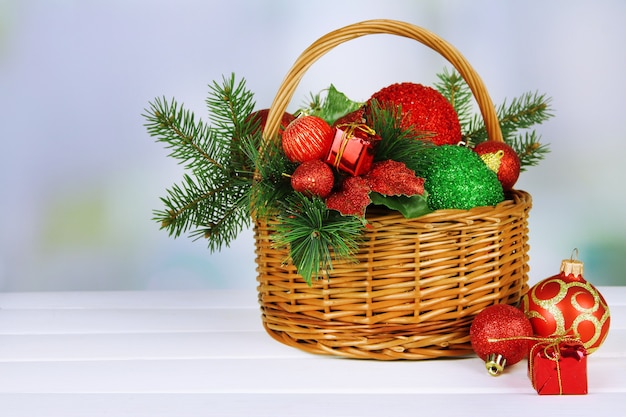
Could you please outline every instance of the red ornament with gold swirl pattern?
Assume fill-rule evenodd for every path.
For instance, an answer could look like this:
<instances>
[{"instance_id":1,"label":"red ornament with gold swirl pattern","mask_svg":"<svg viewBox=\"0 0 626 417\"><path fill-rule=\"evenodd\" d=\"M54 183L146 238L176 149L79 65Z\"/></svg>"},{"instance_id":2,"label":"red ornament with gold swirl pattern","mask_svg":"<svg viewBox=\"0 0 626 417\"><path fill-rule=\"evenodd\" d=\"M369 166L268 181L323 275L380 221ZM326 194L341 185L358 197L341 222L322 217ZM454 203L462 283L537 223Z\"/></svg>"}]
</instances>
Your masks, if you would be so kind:
<instances>
[{"instance_id":1,"label":"red ornament with gold swirl pattern","mask_svg":"<svg viewBox=\"0 0 626 417\"><path fill-rule=\"evenodd\" d=\"M545 337L561 337L568 336L577 338L582 342L588 353L594 352L605 340L610 326L610 313L609 308L604 298L594 286L583 278L583 264L580 260L568 259L562 261L559 274L545 279L534 285L522 299L523 310L530 321L536 336Z\"/></svg>"}]
</instances>

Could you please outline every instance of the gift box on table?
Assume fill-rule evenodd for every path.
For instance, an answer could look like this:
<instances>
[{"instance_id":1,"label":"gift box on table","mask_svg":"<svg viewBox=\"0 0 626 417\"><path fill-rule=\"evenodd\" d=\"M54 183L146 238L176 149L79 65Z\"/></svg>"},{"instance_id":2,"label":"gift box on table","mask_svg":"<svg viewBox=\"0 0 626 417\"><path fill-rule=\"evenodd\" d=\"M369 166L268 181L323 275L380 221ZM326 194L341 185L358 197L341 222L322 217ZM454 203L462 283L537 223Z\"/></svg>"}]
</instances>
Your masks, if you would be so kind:
<instances>
[{"instance_id":1,"label":"gift box on table","mask_svg":"<svg viewBox=\"0 0 626 417\"><path fill-rule=\"evenodd\" d=\"M538 342L531 348L528 361L529 373L533 386L539 395L550 395L587 394L588 390L587 377L587 352L582 343L576 340L567 338L562 340Z\"/></svg>"}]
</instances>

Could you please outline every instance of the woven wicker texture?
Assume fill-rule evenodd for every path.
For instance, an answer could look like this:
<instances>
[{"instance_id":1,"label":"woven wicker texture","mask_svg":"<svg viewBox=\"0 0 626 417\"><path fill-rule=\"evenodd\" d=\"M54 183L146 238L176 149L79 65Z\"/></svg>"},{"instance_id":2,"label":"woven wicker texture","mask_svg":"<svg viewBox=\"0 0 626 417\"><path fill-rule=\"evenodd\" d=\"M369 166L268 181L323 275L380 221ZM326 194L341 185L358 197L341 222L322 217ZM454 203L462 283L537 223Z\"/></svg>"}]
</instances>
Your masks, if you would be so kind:
<instances>
[{"instance_id":1,"label":"woven wicker texture","mask_svg":"<svg viewBox=\"0 0 626 417\"><path fill-rule=\"evenodd\" d=\"M328 354L353 358L388 360L403 359L426 359L465 355L472 352L469 340L469 327L474 316L487 306L497 303L516 304L526 289L528 269L528 216L531 206L530 195L522 191L512 191L505 201L494 207L480 207L469 210L440 210L415 219L406 219L400 214L388 211L368 212L367 218L372 228L367 228L356 262L336 262L329 278L319 280L308 286L287 261L289 251L276 249L272 242L272 221L256 220L255 230L259 299L264 327L271 336L282 343L313 353ZM321 37L302 53L284 79L271 108L264 134L266 138L276 137L280 119L305 71L322 55L341 43L369 34L392 34L413 39L437 51L455 67L470 86L488 129L489 140L503 141L495 109L481 79L457 50L445 41L427 30L407 23L387 20L371 20L347 26Z\"/></svg>"}]
</instances>

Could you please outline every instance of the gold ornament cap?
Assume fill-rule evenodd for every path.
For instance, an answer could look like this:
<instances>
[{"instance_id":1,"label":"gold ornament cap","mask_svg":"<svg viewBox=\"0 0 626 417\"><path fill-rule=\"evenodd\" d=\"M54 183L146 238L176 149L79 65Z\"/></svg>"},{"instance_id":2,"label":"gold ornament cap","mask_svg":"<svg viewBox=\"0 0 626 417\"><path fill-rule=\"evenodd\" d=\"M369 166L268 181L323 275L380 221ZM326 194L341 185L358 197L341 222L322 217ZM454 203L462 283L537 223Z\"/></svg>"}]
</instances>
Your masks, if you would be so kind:
<instances>
[{"instance_id":1,"label":"gold ornament cap","mask_svg":"<svg viewBox=\"0 0 626 417\"><path fill-rule=\"evenodd\" d=\"M486 356L485 365L488 372L491 376L499 376L503 371L505 367L506 363L506 359L500 354L493 353Z\"/></svg>"},{"instance_id":2,"label":"gold ornament cap","mask_svg":"<svg viewBox=\"0 0 626 417\"><path fill-rule=\"evenodd\" d=\"M483 161L493 172L498 173L501 163L501 161L504 155L504 151L501 149L494 153L489 153L481 154L480 157Z\"/></svg>"},{"instance_id":3,"label":"gold ornament cap","mask_svg":"<svg viewBox=\"0 0 626 417\"><path fill-rule=\"evenodd\" d=\"M559 271L567 276L572 275L575 277L582 277L584 270L584 262L574 259L574 255L578 256L578 249L574 249L572 253L572 257L570 259L566 259L562 260L561 266Z\"/></svg>"}]
</instances>

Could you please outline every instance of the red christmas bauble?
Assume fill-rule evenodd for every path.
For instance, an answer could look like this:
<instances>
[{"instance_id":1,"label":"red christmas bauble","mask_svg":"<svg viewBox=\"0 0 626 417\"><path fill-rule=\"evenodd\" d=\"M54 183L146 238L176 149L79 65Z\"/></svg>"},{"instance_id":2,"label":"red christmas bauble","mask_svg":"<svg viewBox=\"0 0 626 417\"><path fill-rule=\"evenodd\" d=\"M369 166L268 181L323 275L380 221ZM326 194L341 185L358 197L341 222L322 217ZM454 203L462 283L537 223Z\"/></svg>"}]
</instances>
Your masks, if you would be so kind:
<instances>
[{"instance_id":1,"label":"red christmas bauble","mask_svg":"<svg viewBox=\"0 0 626 417\"><path fill-rule=\"evenodd\" d=\"M389 104L400 107L401 115L401 128L410 129L417 133L433 134L424 138L430 140L437 145L449 144L454 145L458 144L462 138L461 128L457 113L447 99L436 90L430 87L419 84L409 82L393 84L386 87L373 94L367 104L368 108L371 104L372 100L376 100L383 108Z\"/></svg>"},{"instance_id":2,"label":"red christmas bauble","mask_svg":"<svg viewBox=\"0 0 626 417\"><path fill-rule=\"evenodd\" d=\"M608 305L603 297L594 286L583 278L583 263L579 261L570 259L562 261L560 273L536 283L522 298L523 308L533 327L535 335L541 337L561 337L568 336L580 339L589 354L595 351L604 341L608 333L610 322L610 313Z\"/></svg>"},{"instance_id":3,"label":"red christmas bauble","mask_svg":"<svg viewBox=\"0 0 626 417\"><path fill-rule=\"evenodd\" d=\"M310 196L318 196L322 198L326 197L331 193L334 183L334 175L332 169L325 163L319 160L310 160L302 163L296 168L291 177L291 185L294 190Z\"/></svg>"},{"instance_id":4,"label":"red christmas bauble","mask_svg":"<svg viewBox=\"0 0 626 417\"><path fill-rule=\"evenodd\" d=\"M521 166L520 160L517 154L513 148L504 142L490 141L485 141L475 146L474 150L493 171L497 173L498 179L501 183L504 190L511 190L519 177Z\"/></svg>"},{"instance_id":5,"label":"red christmas bauble","mask_svg":"<svg viewBox=\"0 0 626 417\"><path fill-rule=\"evenodd\" d=\"M312 160L318 160L324 158L327 154L334 138L334 130L326 121L316 116L310 115L305 115L294 120L284 130L282 136L282 144L283 150L288 159L292 161L301 163Z\"/></svg>"},{"instance_id":6,"label":"red christmas bauble","mask_svg":"<svg viewBox=\"0 0 626 417\"><path fill-rule=\"evenodd\" d=\"M528 338L533 335L533 330L529 321L521 310L510 305L504 304L496 304L482 310L474 319L470 328L470 338L472 347L478 356L486 362L486 367L491 375L499 375L506 365L511 365L520 361L528 354L529 344Z\"/></svg>"}]
</instances>

